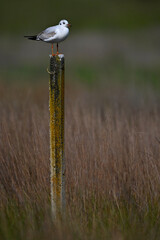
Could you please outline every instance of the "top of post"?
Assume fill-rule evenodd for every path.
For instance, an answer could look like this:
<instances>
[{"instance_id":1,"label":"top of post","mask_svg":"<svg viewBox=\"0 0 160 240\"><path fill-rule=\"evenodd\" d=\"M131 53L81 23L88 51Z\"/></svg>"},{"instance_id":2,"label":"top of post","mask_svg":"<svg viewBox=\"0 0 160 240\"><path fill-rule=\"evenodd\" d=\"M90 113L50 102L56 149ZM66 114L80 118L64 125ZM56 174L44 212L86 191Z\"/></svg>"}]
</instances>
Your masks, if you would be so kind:
<instances>
[{"instance_id":1,"label":"top of post","mask_svg":"<svg viewBox=\"0 0 160 240\"><path fill-rule=\"evenodd\" d=\"M64 54L60 54L56 55L53 55L55 56L49 55L50 59L52 58L56 58L55 59L60 61L63 59L64 59Z\"/></svg>"},{"instance_id":2,"label":"top of post","mask_svg":"<svg viewBox=\"0 0 160 240\"><path fill-rule=\"evenodd\" d=\"M56 67L56 70L58 68L64 70L64 54L60 54L56 55L53 55L55 56L49 55L50 59L50 73L54 72Z\"/></svg>"}]
</instances>

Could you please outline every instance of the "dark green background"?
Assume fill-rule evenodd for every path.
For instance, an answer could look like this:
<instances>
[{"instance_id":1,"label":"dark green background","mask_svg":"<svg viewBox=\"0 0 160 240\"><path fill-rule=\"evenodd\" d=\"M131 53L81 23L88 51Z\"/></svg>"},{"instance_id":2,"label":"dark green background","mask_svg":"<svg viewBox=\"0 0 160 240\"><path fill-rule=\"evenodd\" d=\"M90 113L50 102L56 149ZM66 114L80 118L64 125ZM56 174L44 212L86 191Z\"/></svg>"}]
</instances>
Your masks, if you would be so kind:
<instances>
[{"instance_id":1,"label":"dark green background","mask_svg":"<svg viewBox=\"0 0 160 240\"><path fill-rule=\"evenodd\" d=\"M13 33L17 33L30 32L31 30L35 30L39 31L47 26L54 25L60 21L58 20L65 18L69 20L74 26L73 31L77 31L80 29L103 29L107 30L108 28L115 29L133 29L157 25L160 24L160 1L150 1L144 0L138 1L115 0L111 1L101 0L60 0L54 1L49 0L45 1L39 0L29 0L25 1L16 0L12 1L5 1L1 2L1 12L0 17L1 29L1 33L6 33L8 34Z\"/></svg>"},{"instance_id":2,"label":"dark green background","mask_svg":"<svg viewBox=\"0 0 160 240\"><path fill-rule=\"evenodd\" d=\"M1 2L0 26L0 81L7 82L30 82L35 83L41 80L46 81L48 76L46 72L49 62L48 56L51 52L51 45L40 42L29 41L23 38L24 35L30 35L38 33L50 26L57 24L62 19L67 19L72 25L70 34L67 40L60 44L60 52L65 54L66 62L66 81L72 80L90 84L95 83L100 84L101 80L108 83L119 82L146 86L147 84L151 84L157 87L160 85L160 40L160 1L134 0L114 0L110 1L102 0L46 0L30 0L24 1L17 0L13 1L5 1Z\"/></svg>"}]
</instances>

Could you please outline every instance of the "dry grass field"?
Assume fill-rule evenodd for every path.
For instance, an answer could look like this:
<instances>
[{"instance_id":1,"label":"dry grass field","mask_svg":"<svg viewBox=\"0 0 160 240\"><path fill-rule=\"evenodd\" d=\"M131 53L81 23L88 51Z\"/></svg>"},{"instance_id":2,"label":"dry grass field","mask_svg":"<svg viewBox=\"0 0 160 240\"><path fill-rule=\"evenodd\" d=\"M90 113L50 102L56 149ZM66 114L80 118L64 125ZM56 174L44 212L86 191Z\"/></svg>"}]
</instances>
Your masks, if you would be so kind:
<instances>
[{"instance_id":1,"label":"dry grass field","mask_svg":"<svg viewBox=\"0 0 160 240\"><path fill-rule=\"evenodd\" d=\"M128 85L110 84L90 88L78 83L67 84L65 102L66 106L65 115L65 139L66 173L66 219L53 224L50 214L50 190L49 143L48 86L41 83L30 86L14 86L1 83L0 90L0 194L0 239L6 240L63 239L78 239L82 240L89 239L113 239L117 240L126 239L159 239L160 229L160 127L160 110L158 93L149 87L143 88Z\"/></svg>"}]
</instances>

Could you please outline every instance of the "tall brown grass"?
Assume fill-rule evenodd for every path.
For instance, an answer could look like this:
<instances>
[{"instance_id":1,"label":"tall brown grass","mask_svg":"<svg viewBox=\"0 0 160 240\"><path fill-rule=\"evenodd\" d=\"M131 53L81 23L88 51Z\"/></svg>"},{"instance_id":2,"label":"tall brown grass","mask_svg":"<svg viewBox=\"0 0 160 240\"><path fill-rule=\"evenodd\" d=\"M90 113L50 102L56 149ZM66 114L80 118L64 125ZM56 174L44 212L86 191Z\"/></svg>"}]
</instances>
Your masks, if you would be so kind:
<instances>
[{"instance_id":1,"label":"tall brown grass","mask_svg":"<svg viewBox=\"0 0 160 240\"><path fill-rule=\"evenodd\" d=\"M0 94L0 192L1 200L0 233L1 239L153 239L158 239L160 228L159 220L160 208L159 200L160 196L160 111L158 95L150 89L141 89L133 86L105 85L100 88L90 90L80 85L66 86L65 137L66 179L66 205L67 211L66 218L63 222L53 223L50 214L50 192L49 133L48 87L38 84L31 87L18 87L1 85Z\"/></svg>"}]
</instances>

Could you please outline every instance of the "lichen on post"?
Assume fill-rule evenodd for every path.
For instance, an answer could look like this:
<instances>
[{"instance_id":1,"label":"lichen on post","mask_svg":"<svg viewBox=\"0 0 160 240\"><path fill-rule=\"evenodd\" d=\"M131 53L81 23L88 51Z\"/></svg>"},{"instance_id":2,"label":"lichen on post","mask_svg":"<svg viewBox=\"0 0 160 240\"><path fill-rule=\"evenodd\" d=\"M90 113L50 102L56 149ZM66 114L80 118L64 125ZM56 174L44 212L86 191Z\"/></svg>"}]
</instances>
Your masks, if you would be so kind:
<instances>
[{"instance_id":1,"label":"lichen on post","mask_svg":"<svg viewBox=\"0 0 160 240\"><path fill-rule=\"evenodd\" d=\"M50 122L50 155L51 177L51 196L52 214L54 218L56 218L64 213L65 209L65 173L64 150L64 55L60 54L54 56L50 55L50 67L49 98Z\"/></svg>"}]
</instances>

